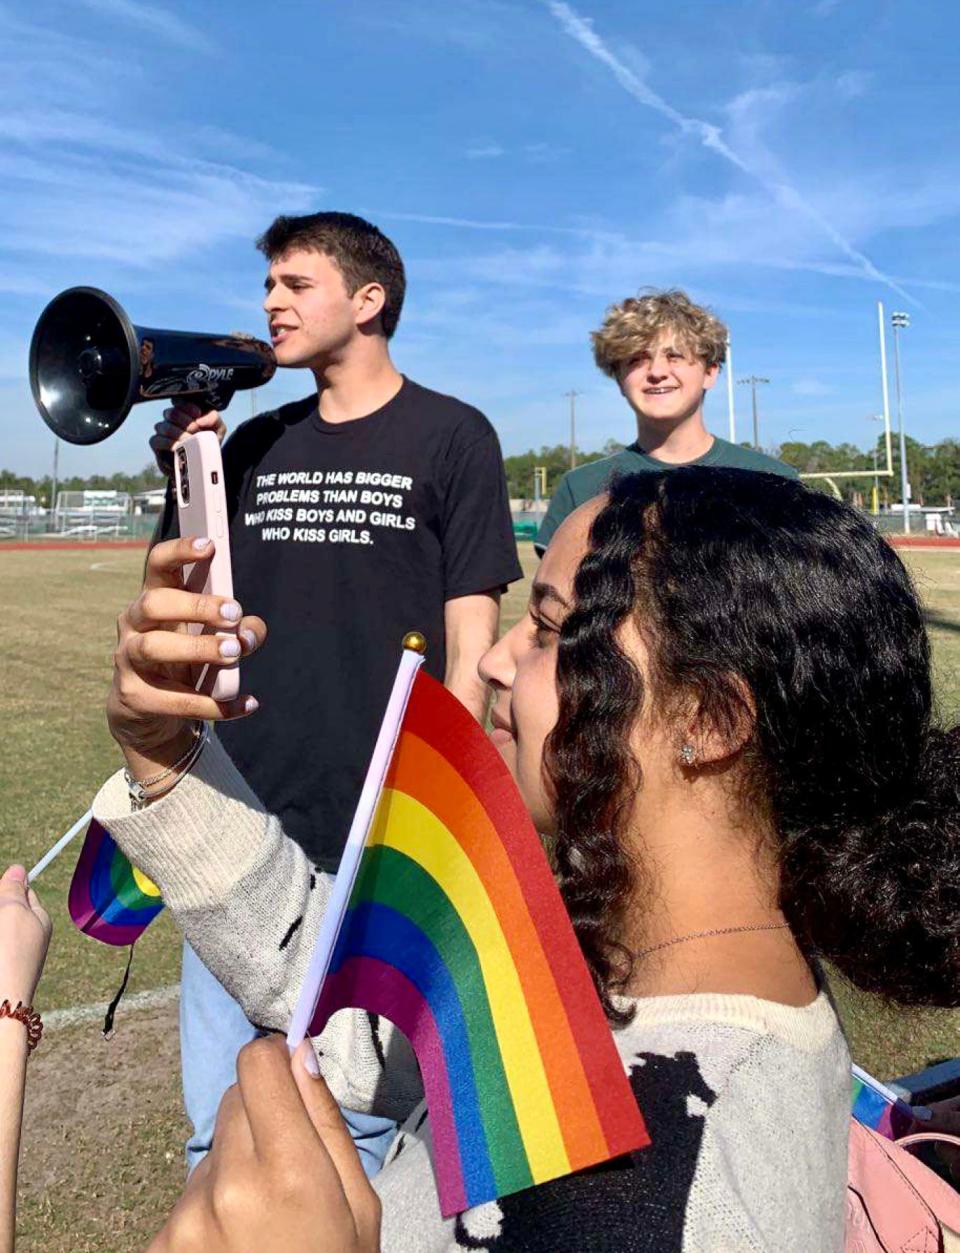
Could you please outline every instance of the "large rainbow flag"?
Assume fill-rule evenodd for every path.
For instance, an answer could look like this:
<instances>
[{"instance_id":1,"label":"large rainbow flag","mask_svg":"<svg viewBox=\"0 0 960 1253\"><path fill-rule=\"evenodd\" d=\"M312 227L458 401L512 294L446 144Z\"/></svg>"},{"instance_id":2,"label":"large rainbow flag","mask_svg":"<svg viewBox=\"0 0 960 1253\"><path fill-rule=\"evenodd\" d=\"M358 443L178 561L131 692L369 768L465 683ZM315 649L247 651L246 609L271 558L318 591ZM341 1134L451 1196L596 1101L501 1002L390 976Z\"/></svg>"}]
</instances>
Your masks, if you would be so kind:
<instances>
[{"instance_id":1,"label":"large rainbow flag","mask_svg":"<svg viewBox=\"0 0 960 1253\"><path fill-rule=\"evenodd\" d=\"M70 888L68 906L72 920L81 931L104 943L115 946L125 946L134 943L163 907L158 887L131 864L106 830L95 819L90 822Z\"/></svg>"},{"instance_id":2,"label":"large rainbow flag","mask_svg":"<svg viewBox=\"0 0 960 1253\"><path fill-rule=\"evenodd\" d=\"M417 1054L429 1107L441 1209L445 1216L647 1146L649 1137L539 839L504 763L474 719L438 682L417 672L357 873L310 1028L316 1035L338 1007L358 1007L386 1017L405 1033Z\"/></svg>"}]
</instances>

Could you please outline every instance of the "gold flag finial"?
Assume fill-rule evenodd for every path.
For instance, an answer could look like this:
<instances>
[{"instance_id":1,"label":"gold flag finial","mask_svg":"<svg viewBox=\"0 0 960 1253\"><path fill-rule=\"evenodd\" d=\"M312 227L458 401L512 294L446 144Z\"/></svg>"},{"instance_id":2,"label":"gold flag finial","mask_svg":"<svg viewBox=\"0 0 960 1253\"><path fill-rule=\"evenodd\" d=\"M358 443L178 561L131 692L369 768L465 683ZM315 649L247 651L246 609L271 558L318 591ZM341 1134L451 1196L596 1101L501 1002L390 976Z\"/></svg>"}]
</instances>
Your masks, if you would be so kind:
<instances>
[{"instance_id":1,"label":"gold flag finial","mask_svg":"<svg viewBox=\"0 0 960 1253\"><path fill-rule=\"evenodd\" d=\"M427 642L425 637L421 632L413 631L405 635L402 642L404 648L418 653L424 655L427 648Z\"/></svg>"}]
</instances>

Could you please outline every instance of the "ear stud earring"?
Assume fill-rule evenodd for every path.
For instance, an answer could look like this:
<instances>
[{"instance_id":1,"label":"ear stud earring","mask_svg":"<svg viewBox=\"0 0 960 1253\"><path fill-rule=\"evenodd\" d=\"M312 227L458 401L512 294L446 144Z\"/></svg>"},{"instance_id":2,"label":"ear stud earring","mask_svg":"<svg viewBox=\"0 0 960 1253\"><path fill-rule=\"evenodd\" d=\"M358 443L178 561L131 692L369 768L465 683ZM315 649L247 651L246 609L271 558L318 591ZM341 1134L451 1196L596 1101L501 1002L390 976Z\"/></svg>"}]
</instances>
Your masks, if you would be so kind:
<instances>
[{"instance_id":1,"label":"ear stud earring","mask_svg":"<svg viewBox=\"0 0 960 1253\"><path fill-rule=\"evenodd\" d=\"M696 752L692 744L684 743L680 750L680 757L684 765L691 766L696 762Z\"/></svg>"}]
</instances>

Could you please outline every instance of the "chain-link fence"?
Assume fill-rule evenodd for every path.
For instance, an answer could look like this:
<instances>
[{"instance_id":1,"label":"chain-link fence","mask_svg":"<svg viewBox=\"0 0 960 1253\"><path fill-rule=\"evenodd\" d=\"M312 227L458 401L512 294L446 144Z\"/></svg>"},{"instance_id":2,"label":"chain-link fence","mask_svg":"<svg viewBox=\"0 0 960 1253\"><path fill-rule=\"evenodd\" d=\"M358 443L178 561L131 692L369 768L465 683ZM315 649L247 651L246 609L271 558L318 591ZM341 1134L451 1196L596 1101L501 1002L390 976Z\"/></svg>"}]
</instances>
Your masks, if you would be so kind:
<instances>
[{"instance_id":1,"label":"chain-link fence","mask_svg":"<svg viewBox=\"0 0 960 1253\"><path fill-rule=\"evenodd\" d=\"M910 533L916 540L924 537L941 538L960 537L960 519L952 509L922 509L918 506L910 511ZM522 541L532 541L536 536L546 511L513 508L511 512L515 537ZM862 514L868 518L881 533L893 537L903 534L903 515L898 511L889 511L873 514L867 509L861 509Z\"/></svg>"},{"instance_id":2,"label":"chain-link fence","mask_svg":"<svg viewBox=\"0 0 960 1253\"><path fill-rule=\"evenodd\" d=\"M68 511L51 514L46 511L6 508L0 506L0 545L30 542L97 542L148 541L155 529L158 515L154 513L138 514L128 512L124 514Z\"/></svg>"}]
</instances>

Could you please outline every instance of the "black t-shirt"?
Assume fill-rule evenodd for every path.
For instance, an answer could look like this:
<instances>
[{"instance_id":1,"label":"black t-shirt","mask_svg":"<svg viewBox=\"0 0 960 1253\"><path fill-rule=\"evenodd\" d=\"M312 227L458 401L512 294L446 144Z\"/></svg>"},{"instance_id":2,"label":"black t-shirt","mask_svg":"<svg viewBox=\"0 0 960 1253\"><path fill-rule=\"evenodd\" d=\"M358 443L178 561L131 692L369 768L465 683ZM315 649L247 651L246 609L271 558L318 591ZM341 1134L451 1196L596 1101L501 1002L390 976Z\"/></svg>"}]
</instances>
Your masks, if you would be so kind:
<instances>
[{"instance_id":1,"label":"black t-shirt","mask_svg":"<svg viewBox=\"0 0 960 1253\"><path fill-rule=\"evenodd\" d=\"M496 588L521 577L499 444L493 428L478 410L405 379L398 394L376 413L338 425L321 420L315 395L246 421L225 443L223 453L235 593L245 612L263 616L270 632L264 648L243 663L242 690L257 696L261 707L252 717L220 726L218 734L239 769L270 811L280 816L287 832L323 870L336 869L400 657L403 634L418 629L428 638L426 669L442 681L445 667L444 601ZM167 516L162 530L175 534L176 518Z\"/></svg>"}]
</instances>

